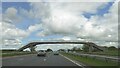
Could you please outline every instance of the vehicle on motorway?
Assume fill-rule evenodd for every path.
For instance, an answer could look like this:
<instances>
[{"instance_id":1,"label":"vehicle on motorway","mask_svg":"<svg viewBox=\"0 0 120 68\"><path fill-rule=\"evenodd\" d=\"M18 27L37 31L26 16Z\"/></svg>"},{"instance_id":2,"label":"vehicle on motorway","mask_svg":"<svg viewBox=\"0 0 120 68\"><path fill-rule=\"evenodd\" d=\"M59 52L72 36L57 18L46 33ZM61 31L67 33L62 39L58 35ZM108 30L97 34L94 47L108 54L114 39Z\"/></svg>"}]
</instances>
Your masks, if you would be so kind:
<instances>
[{"instance_id":1,"label":"vehicle on motorway","mask_svg":"<svg viewBox=\"0 0 120 68\"><path fill-rule=\"evenodd\" d=\"M54 51L54 55L59 55L59 52L58 51Z\"/></svg>"},{"instance_id":2,"label":"vehicle on motorway","mask_svg":"<svg viewBox=\"0 0 120 68\"><path fill-rule=\"evenodd\" d=\"M39 50L37 54L37 56L44 56L45 58L46 54L46 51L44 50Z\"/></svg>"}]
</instances>

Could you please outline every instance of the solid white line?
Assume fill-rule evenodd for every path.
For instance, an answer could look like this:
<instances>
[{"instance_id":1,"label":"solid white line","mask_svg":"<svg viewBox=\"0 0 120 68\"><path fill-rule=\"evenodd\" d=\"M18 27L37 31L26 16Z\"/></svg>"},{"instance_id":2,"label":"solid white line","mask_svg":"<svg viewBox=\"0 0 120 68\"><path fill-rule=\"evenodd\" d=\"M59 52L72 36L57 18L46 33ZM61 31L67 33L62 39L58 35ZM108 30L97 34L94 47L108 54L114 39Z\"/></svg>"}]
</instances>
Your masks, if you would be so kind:
<instances>
[{"instance_id":1,"label":"solid white line","mask_svg":"<svg viewBox=\"0 0 120 68\"><path fill-rule=\"evenodd\" d=\"M68 60L81 67L84 68L83 66L72 60L67 57L62 55L61 53L60 55Z\"/></svg>"}]
</instances>

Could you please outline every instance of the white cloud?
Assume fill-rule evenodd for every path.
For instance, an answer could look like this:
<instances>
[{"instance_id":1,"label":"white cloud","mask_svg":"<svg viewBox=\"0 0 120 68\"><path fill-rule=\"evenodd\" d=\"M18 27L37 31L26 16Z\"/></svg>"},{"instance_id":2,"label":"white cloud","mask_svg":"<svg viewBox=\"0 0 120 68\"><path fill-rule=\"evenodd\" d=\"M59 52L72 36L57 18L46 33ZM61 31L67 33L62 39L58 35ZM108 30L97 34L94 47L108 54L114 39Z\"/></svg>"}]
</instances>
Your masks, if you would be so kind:
<instances>
[{"instance_id":1,"label":"white cloud","mask_svg":"<svg viewBox=\"0 0 120 68\"><path fill-rule=\"evenodd\" d=\"M1 39L0 40L1 40L0 45L8 45L9 43L9 46L6 46L7 47L11 46L12 48L13 46L14 45L21 45L22 47L22 43L21 43L23 39L24 39L30 35L33 31L39 30L41 25L39 24L32 25L28 27L29 28L25 30L17 28L15 25L17 23L23 20L22 19L21 14L20 16L18 12L20 12L15 8L13 7L9 7L9 9L8 7L3 15L2 13L3 17L2 19L4 20L1 22L0 23L0 27L1 29L0 34L0 38L3 38ZM2 46L4 47L5 49L5 46ZM15 46L17 47L19 46Z\"/></svg>"},{"instance_id":2,"label":"white cloud","mask_svg":"<svg viewBox=\"0 0 120 68\"><path fill-rule=\"evenodd\" d=\"M2 22L2 37L5 38L9 38L7 39L12 38L20 38L21 39L29 35L28 34L25 30L23 30L19 29L15 27L16 26L10 23Z\"/></svg>"},{"instance_id":3,"label":"white cloud","mask_svg":"<svg viewBox=\"0 0 120 68\"><path fill-rule=\"evenodd\" d=\"M3 15L3 20L6 21L10 21L14 23L19 22L20 22L22 18L18 15L16 14L18 14L18 10L17 9L13 7L9 7L9 9L8 7Z\"/></svg>"},{"instance_id":4,"label":"white cloud","mask_svg":"<svg viewBox=\"0 0 120 68\"><path fill-rule=\"evenodd\" d=\"M110 7L109 13L104 14L104 16L102 16L104 17L94 16L89 20L95 23L95 25L96 25L98 26L92 28L94 29L89 32L92 33L93 33L94 38L96 36L97 39L105 40L118 41L118 8L117 10L118 6L117 3L114 3L111 8ZM95 32L99 31L98 32L98 33ZM97 27L99 28L96 28ZM97 35L94 35L95 34Z\"/></svg>"},{"instance_id":5,"label":"white cloud","mask_svg":"<svg viewBox=\"0 0 120 68\"><path fill-rule=\"evenodd\" d=\"M72 39L69 37L63 37L62 39L66 41L66 40L69 41Z\"/></svg>"},{"instance_id":6,"label":"white cloud","mask_svg":"<svg viewBox=\"0 0 120 68\"><path fill-rule=\"evenodd\" d=\"M77 2L73 3L57 3L59 2L53 3L45 3L39 2L41 3L31 3L31 6L33 6L33 9L27 13L29 13L29 16L34 16L32 17L40 19L44 22L42 23L43 25L43 29L45 29L36 35L41 36L43 36L55 34L76 34L77 36L81 36L83 38L87 38L92 37L94 38L102 36L104 37L111 34L107 34L110 32L108 31L113 31L111 30L113 29L109 30L105 28L107 26L100 25L100 23L97 24L97 20L101 20L100 22L104 22L108 21L106 19L102 20L99 16L96 20L96 18L95 16L90 19L90 23L82 14L82 13L87 12L92 13L96 13L97 9L105 6L102 6L106 4L107 3L94 3L96 2L87 3L88 4L87 6L85 5L86 3L79 3L80 2L76 3ZM87 8L82 8L85 6ZM95 27L94 25L99 25ZM108 33L104 33L107 31ZM115 16L114 18L116 19ZM94 18L95 20L93 20ZM89 29L88 27L89 25ZM94 34L93 32L94 30Z\"/></svg>"},{"instance_id":7,"label":"white cloud","mask_svg":"<svg viewBox=\"0 0 120 68\"><path fill-rule=\"evenodd\" d=\"M0 39L1 37L0 42L1 40L0 45L2 45L3 48L7 48L5 47L12 48L13 46L13 49L15 44L16 47L15 48L22 45L22 41L21 40L25 38L30 34L24 30L19 29L15 27L16 26L11 23L4 22L0 22L0 26L3 26L1 27L0 28L1 29L2 29L0 32ZM12 47L9 47L10 46Z\"/></svg>"},{"instance_id":8,"label":"white cloud","mask_svg":"<svg viewBox=\"0 0 120 68\"><path fill-rule=\"evenodd\" d=\"M51 44L45 44L41 45L37 45L36 51L37 50L47 50L49 48L53 50L66 49L72 49L74 47L81 47L81 45L73 44L53 44L55 45Z\"/></svg>"},{"instance_id":9,"label":"white cloud","mask_svg":"<svg viewBox=\"0 0 120 68\"><path fill-rule=\"evenodd\" d=\"M43 21L44 28L43 26L44 30L45 28L44 32L41 32L45 34L41 34L40 32L40 35L44 35L42 36L54 33L57 34L57 33L60 34L75 34L77 32L82 32L82 28L87 21L87 19L81 14L84 12L88 12L95 13L97 10L97 8L104 4L107 4L105 3L88 3L88 4L87 8L85 4L86 3L49 3L48 5L51 7L43 7L48 9L43 10L48 12L43 13L42 14L45 16L47 16L42 19ZM41 3L33 3L33 5L34 7L37 6L39 6ZM39 10L42 10L40 9L38 9L38 7L37 8L38 11L40 12L35 12L37 13L41 13ZM81 8L85 6L86 8ZM38 16L42 17L41 15ZM48 10L49 10L49 14L48 11ZM42 6L44 6L43 4ZM34 5L35 4L35 6Z\"/></svg>"},{"instance_id":10,"label":"white cloud","mask_svg":"<svg viewBox=\"0 0 120 68\"><path fill-rule=\"evenodd\" d=\"M30 0L26 0L29 2L44 2L42 1L49 2L110 2L115 0L88 0L90 1L86 0L34 0L36 1Z\"/></svg>"},{"instance_id":11,"label":"white cloud","mask_svg":"<svg viewBox=\"0 0 120 68\"><path fill-rule=\"evenodd\" d=\"M92 13L96 13L97 9L104 7L107 3L101 3L103 2L97 3L87 3L87 6L86 3L60 3L62 2L58 3L58 2L56 3L48 3L50 7L48 7L49 12L48 14L48 12L42 13L43 15L47 16L42 19L43 23L42 23L44 27L43 26L44 30L42 32L38 33L39 36L43 36L55 34L70 35L74 35L83 39L93 40L112 41L117 41L118 39L118 28L117 30L118 26L118 21L117 23L118 19L117 9L117 5L115 2L112 6L109 11L110 12L103 15L105 16L93 16L89 19L86 18L81 14L85 12ZM34 3L36 7L39 3ZM47 7L44 7L45 9L45 11ZM39 10L38 6L37 9L38 10ZM86 8L83 8L84 7ZM40 14L40 11L39 12Z\"/></svg>"},{"instance_id":12,"label":"white cloud","mask_svg":"<svg viewBox=\"0 0 120 68\"><path fill-rule=\"evenodd\" d=\"M53 34L66 36L67 35L74 35L75 37L79 37L79 40L86 41L102 40L103 41L117 41L118 39L117 34L118 36L118 16L117 11L118 13L117 7L117 3L114 3L111 8L110 7L109 13L104 14L102 17L97 15L95 16L93 16L89 19L85 18L83 14L85 12L92 13L96 13L99 8L103 8L107 3L108 2L89 2L91 3L85 2L45 2L47 3L39 2L33 2L29 5L33 8L32 9L28 11L28 10L23 9L19 12L23 15L26 15L27 17L35 19L38 19L43 22L39 24L32 25L28 27L28 30L22 30L17 28L9 23L5 23L3 29L4 30L3 35L4 38L16 38L20 39L25 37L32 33L32 32L40 30L40 32L35 35L40 36L44 36L53 35ZM20 20L20 18L18 17L16 17L18 12L15 8L11 7L12 8L8 8L5 13L5 20L13 22L13 21ZM65 37L61 39L71 40L70 39L72 38L66 37ZM107 45L107 42L106 44L101 44L109 46L114 44L111 44L111 43ZM8 35L9 33L9 37ZM115 43L114 45L116 45Z\"/></svg>"},{"instance_id":13,"label":"white cloud","mask_svg":"<svg viewBox=\"0 0 120 68\"><path fill-rule=\"evenodd\" d=\"M99 6L104 5L104 3L88 3L88 4L87 8L85 4L86 3L50 3L50 6L48 10L47 11L49 10L49 14L47 15L46 14L48 13L42 14L46 16L48 16L44 19L43 18L43 23L44 27L42 28L45 28L43 32L42 33L42 34L40 32L40 35L46 35L53 33L58 34L56 33L61 34L78 34L78 32L83 32L80 34L82 34L86 31L89 35L88 31L91 30L92 30L95 28L93 27L92 26L94 24L88 23L88 19L87 19L80 13L86 12L95 13L97 10ZM37 5L34 6L38 6L39 3L33 3ZM81 8L85 6L86 8ZM100 33L99 31L96 32ZM90 28L87 27L89 26ZM95 29L94 31L96 31ZM91 28L90 26L91 25Z\"/></svg>"},{"instance_id":14,"label":"white cloud","mask_svg":"<svg viewBox=\"0 0 120 68\"><path fill-rule=\"evenodd\" d=\"M8 8L5 13L8 15L9 18L9 16L12 17L16 16L17 12L17 10L15 8L11 7L12 8ZM10 14L9 15L9 13L10 13Z\"/></svg>"},{"instance_id":15,"label":"white cloud","mask_svg":"<svg viewBox=\"0 0 120 68\"><path fill-rule=\"evenodd\" d=\"M3 40L3 43L5 46L14 45L16 46L17 44L17 46L20 45L21 45L21 40L17 39L5 39L7 40Z\"/></svg>"},{"instance_id":16,"label":"white cloud","mask_svg":"<svg viewBox=\"0 0 120 68\"><path fill-rule=\"evenodd\" d=\"M28 32L30 32L30 33L35 31L40 30L42 29L42 25L40 24L34 24L36 25L32 25L28 27Z\"/></svg>"}]
</instances>

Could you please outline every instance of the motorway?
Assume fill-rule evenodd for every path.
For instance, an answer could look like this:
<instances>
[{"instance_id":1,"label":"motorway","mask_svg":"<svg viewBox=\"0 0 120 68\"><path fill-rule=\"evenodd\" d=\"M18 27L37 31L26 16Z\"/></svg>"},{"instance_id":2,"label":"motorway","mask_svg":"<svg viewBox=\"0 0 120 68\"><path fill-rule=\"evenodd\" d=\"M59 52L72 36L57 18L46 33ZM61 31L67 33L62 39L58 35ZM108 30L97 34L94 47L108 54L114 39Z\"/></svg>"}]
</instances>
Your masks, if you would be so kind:
<instances>
[{"instance_id":1,"label":"motorway","mask_svg":"<svg viewBox=\"0 0 120 68\"><path fill-rule=\"evenodd\" d=\"M60 55L57 55L49 54L45 57L39 57L35 55L37 54L32 54L34 55L30 55L15 57L3 58L2 61L2 66L78 66L78 65L72 62L64 57Z\"/></svg>"}]
</instances>

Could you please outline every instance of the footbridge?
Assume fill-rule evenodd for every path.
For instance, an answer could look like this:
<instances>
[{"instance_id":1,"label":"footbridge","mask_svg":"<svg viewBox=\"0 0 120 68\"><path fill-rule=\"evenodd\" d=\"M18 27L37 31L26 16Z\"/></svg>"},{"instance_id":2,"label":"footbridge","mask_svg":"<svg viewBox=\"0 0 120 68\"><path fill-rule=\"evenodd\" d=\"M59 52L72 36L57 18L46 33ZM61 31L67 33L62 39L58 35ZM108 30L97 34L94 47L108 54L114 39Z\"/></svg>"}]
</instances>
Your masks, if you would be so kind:
<instances>
[{"instance_id":1,"label":"footbridge","mask_svg":"<svg viewBox=\"0 0 120 68\"><path fill-rule=\"evenodd\" d=\"M33 47L40 44L84 44L89 46L89 52L91 52L93 48L94 48L100 51L103 51L103 48L102 50L99 46L92 42L86 42L72 41L42 41L40 42L31 42L24 46L18 49L18 51L22 51L27 48L30 48L31 51L34 51L34 48Z\"/></svg>"}]
</instances>

